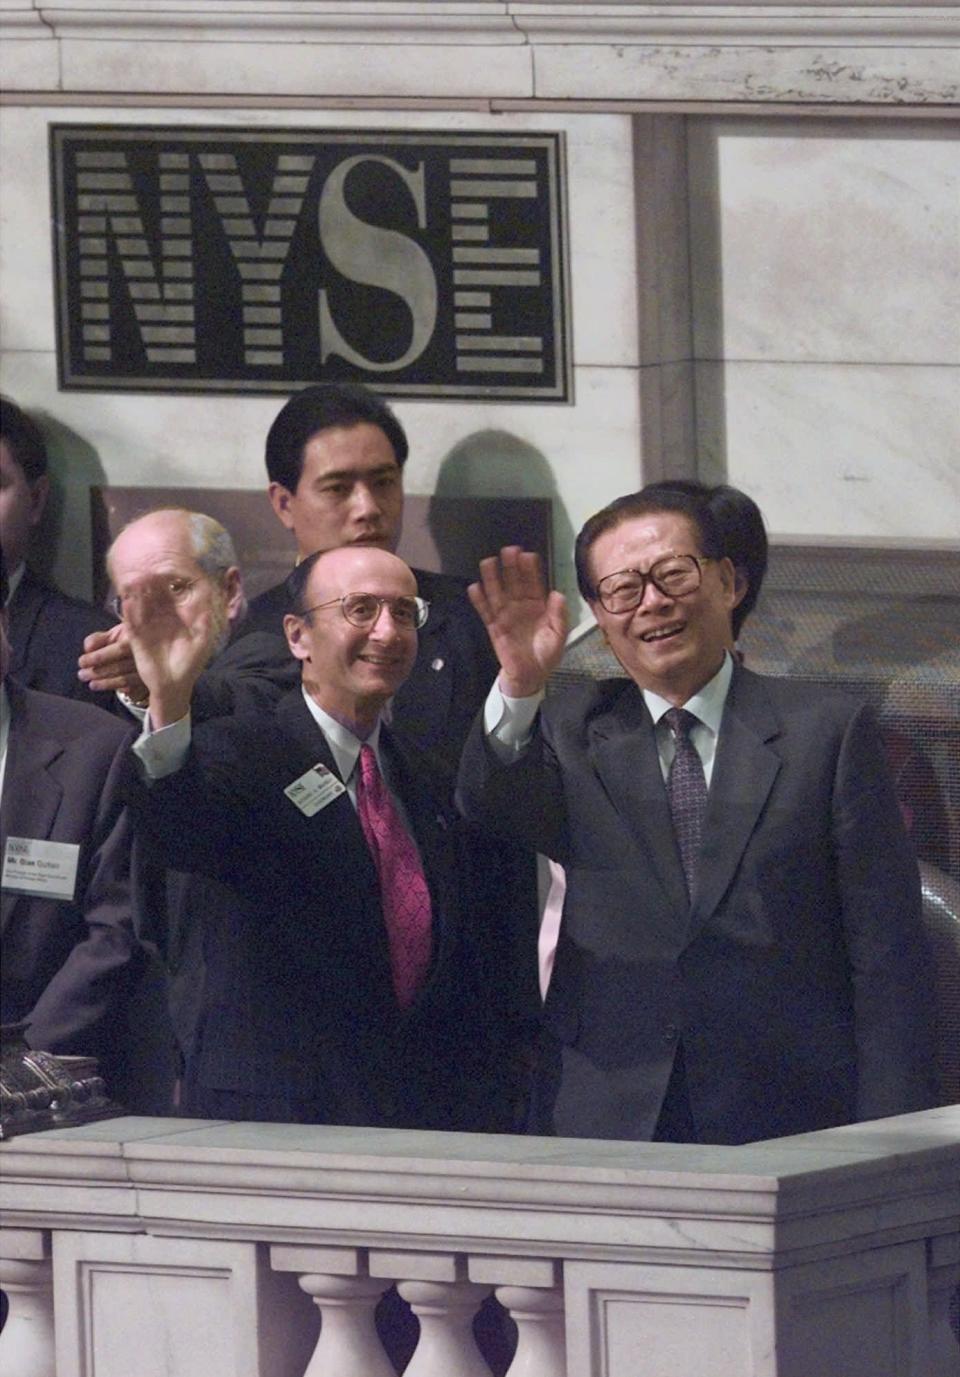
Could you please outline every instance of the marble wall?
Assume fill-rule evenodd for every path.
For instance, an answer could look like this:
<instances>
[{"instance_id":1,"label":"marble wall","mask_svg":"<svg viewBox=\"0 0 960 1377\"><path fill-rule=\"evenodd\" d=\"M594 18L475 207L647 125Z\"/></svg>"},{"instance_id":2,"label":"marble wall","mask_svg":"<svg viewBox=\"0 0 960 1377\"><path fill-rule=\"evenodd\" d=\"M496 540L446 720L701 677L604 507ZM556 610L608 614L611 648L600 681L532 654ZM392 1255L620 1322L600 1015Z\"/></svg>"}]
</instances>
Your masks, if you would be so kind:
<instances>
[{"instance_id":1,"label":"marble wall","mask_svg":"<svg viewBox=\"0 0 960 1377\"><path fill-rule=\"evenodd\" d=\"M617 113L358 110L89 108L26 102L5 108L0 126L0 386L45 420L65 501L54 571L64 585L84 591L89 577L86 506L90 483L261 487L262 445L277 399L57 391L47 138L48 122L211 124L245 126L565 130L567 135L575 404L398 402L397 409L413 440L406 485L413 492L553 496L559 584L572 590L571 538L589 512L648 477L693 470L741 484L758 498L776 535L955 539L960 525L960 147L956 125L896 119L745 118Z\"/></svg>"},{"instance_id":2,"label":"marble wall","mask_svg":"<svg viewBox=\"0 0 960 1377\"><path fill-rule=\"evenodd\" d=\"M736 121L691 121L688 151L697 428L701 470L743 486L756 497L775 531L807 536L955 538L960 534L960 143L956 126L882 120Z\"/></svg>"}]
</instances>

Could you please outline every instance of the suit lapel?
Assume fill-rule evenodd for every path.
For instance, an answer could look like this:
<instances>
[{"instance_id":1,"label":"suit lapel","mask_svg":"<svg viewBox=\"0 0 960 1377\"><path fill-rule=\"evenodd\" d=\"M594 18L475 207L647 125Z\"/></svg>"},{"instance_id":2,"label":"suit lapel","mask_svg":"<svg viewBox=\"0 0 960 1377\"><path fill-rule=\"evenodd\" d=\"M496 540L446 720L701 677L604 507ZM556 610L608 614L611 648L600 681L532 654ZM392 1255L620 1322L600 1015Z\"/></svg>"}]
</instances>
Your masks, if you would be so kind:
<instances>
[{"instance_id":1,"label":"suit lapel","mask_svg":"<svg viewBox=\"0 0 960 1377\"><path fill-rule=\"evenodd\" d=\"M289 784L300 775L318 764L323 764L339 779L340 774L333 755L323 732L313 717L303 697L302 690L298 687L280 700L276 712L278 722L292 746ZM367 864L375 879L375 869L355 809L345 791L313 817L322 819L322 826L334 822L343 830L344 845L355 845L361 864Z\"/></svg>"},{"instance_id":2,"label":"suit lapel","mask_svg":"<svg viewBox=\"0 0 960 1377\"><path fill-rule=\"evenodd\" d=\"M782 761L768 743L780 734L780 723L760 679L738 667L734 672L720 728L719 741L705 814L701 855L690 925L694 930L709 918L727 891L765 805Z\"/></svg>"},{"instance_id":3,"label":"suit lapel","mask_svg":"<svg viewBox=\"0 0 960 1377\"><path fill-rule=\"evenodd\" d=\"M588 726L589 752L598 775L612 806L623 818L637 839L661 885L677 912L687 913L688 900L657 749L653 723L640 692L633 683L625 682L623 689L608 710L597 715Z\"/></svg>"},{"instance_id":4,"label":"suit lapel","mask_svg":"<svg viewBox=\"0 0 960 1377\"><path fill-rule=\"evenodd\" d=\"M321 761L339 776L333 757L325 737L306 704L300 685L279 699L276 709L277 721L286 736L295 744L298 754L302 756L304 769Z\"/></svg>"},{"instance_id":5,"label":"suit lapel","mask_svg":"<svg viewBox=\"0 0 960 1377\"><path fill-rule=\"evenodd\" d=\"M0 863L5 855L8 835L44 839L49 838L63 795L62 787L50 771L50 766L62 754L62 744L47 734L33 729L27 700L15 684L7 682L7 690L11 713L7 760L3 790L2 823L0 827ZM0 927L5 929L19 896L4 893L0 902Z\"/></svg>"}]
</instances>

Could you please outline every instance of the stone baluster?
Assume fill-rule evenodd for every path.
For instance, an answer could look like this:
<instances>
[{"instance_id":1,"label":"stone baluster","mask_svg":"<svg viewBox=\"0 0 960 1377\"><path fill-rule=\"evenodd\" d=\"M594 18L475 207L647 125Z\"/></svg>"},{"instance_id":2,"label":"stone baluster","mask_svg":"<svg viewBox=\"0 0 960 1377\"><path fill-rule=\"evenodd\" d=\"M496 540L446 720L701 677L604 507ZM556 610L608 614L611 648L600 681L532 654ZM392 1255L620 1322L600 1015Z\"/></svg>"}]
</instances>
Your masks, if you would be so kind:
<instances>
[{"instance_id":1,"label":"stone baluster","mask_svg":"<svg viewBox=\"0 0 960 1377\"><path fill-rule=\"evenodd\" d=\"M960 1236L954 1233L935 1236L928 1240L927 1281L930 1356L929 1361L931 1377L951 1377L960 1367L960 1348L950 1320L951 1305L957 1302L960 1279Z\"/></svg>"},{"instance_id":2,"label":"stone baluster","mask_svg":"<svg viewBox=\"0 0 960 1377\"><path fill-rule=\"evenodd\" d=\"M396 1279L400 1296L409 1303L420 1324L420 1337L414 1354L404 1373L406 1377L490 1377L490 1369L477 1348L472 1327L477 1310L490 1288L468 1281L465 1258L448 1254L384 1252L371 1249L369 1257L370 1275Z\"/></svg>"},{"instance_id":3,"label":"stone baluster","mask_svg":"<svg viewBox=\"0 0 960 1377\"><path fill-rule=\"evenodd\" d=\"M321 1333L303 1377L395 1377L394 1369L383 1349L375 1327L374 1312L387 1283L367 1275L364 1250L347 1248L279 1246L270 1248L271 1267L276 1271L299 1273L299 1286L314 1300L322 1315Z\"/></svg>"},{"instance_id":4,"label":"stone baluster","mask_svg":"<svg viewBox=\"0 0 960 1377\"><path fill-rule=\"evenodd\" d=\"M560 1264L551 1260L514 1257L470 1257L468 1270L471 1281L494 1284L497 1299L518 1326L517 1350L506 1377L565 1377L566 1367L563 1296Z\"/></svg>"},{"instance_id":5,"label":"stone baluster","mask_svg":"<svg viewBox=\"0 0 960 1377\"><path fill-rule=\"evenodd\" d=\"M4 1229L0 1237L0 1286L8 1297L9 1311L0 1339L0 1371L7 1377L56 1377L55 1340L52 1289L52 1266L48 1256L49 1248L48 1237L39 1230Z\"/></svg>"}]
</instances>

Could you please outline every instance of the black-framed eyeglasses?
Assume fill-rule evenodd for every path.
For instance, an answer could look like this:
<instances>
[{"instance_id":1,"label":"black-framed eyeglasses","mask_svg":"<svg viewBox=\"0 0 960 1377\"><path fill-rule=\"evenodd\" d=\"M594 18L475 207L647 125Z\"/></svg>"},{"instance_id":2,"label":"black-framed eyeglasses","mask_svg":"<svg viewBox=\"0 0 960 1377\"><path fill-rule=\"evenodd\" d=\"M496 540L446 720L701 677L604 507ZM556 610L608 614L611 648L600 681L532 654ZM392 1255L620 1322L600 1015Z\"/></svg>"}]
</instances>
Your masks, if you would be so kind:
<instances>
[{"instance_id":1,"label":"black-framed eyeglasses","mask_svg":"<svg viewBox=\"0 0 960 1377\"><path fill-rule=\"evenodd\" d=\"M193 590L200 581L200 578L186 579L172 576L166 583L166 589L172 601L178 606L186 603L189 599ZM108 606L119 619L123 618L123 607L131 594L115 595L110 601Z\"/></svg>"},{"instance_id":2,"label":"black-framed eyeglasses","mask_svg":"<svg viewBox=\"0 0 960 1377\"><path fill-rule=\"evenodd\" d=\"M646 571L626 569L605 576L598 584L596 590L597 597L604 609L614 614L632 611L642 603L648 582L666 597L675 598L690 594L700 587L702 580L702 565L710 561L709 557L701 557L687 554L667 555L656 562Z\"/></svg>"},{"instance_id":3,"label":"black-framed eyeglasses","mask_svg":"<svg viewBox=\"0 0 960 1377\"><path fill-rule=\"evenodd\" d=\"M384 606L388 607L394 624L402 628L420 629L428 618L429 603L418 596L384 597L363 592L353 592L307 609L301 615L306 618L316 611L339 604L343 617L351 624L361 629L372 629L378 621Z\"/></svg>"}]
</instances>

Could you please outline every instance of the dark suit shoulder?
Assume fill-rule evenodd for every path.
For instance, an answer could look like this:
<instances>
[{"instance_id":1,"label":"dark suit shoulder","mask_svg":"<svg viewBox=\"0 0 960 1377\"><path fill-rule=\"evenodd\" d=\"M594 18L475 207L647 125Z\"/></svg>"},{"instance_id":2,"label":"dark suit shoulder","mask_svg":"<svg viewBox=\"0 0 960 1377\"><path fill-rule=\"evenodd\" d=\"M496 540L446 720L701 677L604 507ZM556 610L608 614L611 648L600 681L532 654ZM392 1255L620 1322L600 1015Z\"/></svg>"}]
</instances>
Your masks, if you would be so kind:
<instances>
[{"instance_id":1,"label":"dark suit shoulder","mask_svg":"<svg viewBox=\"0 0 960 1377\"><path fill-rule=\"evenodd\" d=\"M266 631L282 635L283 616L289 610L287 592L286 579L250 599L247 613L246 624L251 630Z\"/></svg>"},{"instance_id":2,"label":"dark suit shoulder","mask_svg":"<svg viewBox=\"0 0 960 1377\"><path fill-rule=\"evenodd\" d=\"M238 632L200 677L195 688L193 708L194 721L199 721L249 711L269 711L279 698L300 681L299 664L291 654L285 637L250 624L245 618Z\"/></svg>"},{"instance_id":3,"label":"dark suit shoulder","mask_svg":"<svg viewBox=\"0 0 960 1377\"><path fill-rule=\"evenodd\" d=\"M199 720L194 720L191 736L194 748L215 758L229 749L241 754L247 754L276 739L278 725L273 711L266 713L243 711L227 712Z\"/></svg>"},{"instance_id":4,"label":"dark suit shoulder","mask_svg":"<svg viewBox=\"0 0 960 1377\"><path fill-rule=\"evenodd\" d=\"M267 711L246 706L222 715L195 722L192 733L193 750L206 769L219 776L230 775L254 780L273 775L275 771L289 772L288 761L310 755L315 763L319 733L304 701L299 684L278 698Z\"/></svg>"},{"instance_id":5,"label":"dark suit shoulder","mask_svg":"<svg viewBox=\"0 0 960 1377\"><path fill-rule=\"evenodd\" d=\"M33 689L10 682L6 685L11 707L11 725L14 730L52 737L64 744L79 740L92 747L98 743L103 749L114 752L135 738L137 732L132 725L89 704Z\"/></svg>"},{"instance_id":6,"label":"dark suit shoulder","mask_svg":"<svg viewBox=\"0 0 960 1377\"><path fill-rule=\"evenodd\" d=\"M82 651L85 637L95 631L107 630L114 621L103 609L62 592L26 569L8 608L8 631L11 648L10 675L27 687L76 699L111 709L113 695L93 694L77 679L77 660Z\"/></svg>"},{"instance_id":7,"label":"dark suit shoulder","mask_svg":"<svg viewBox=\"0 0 960 1377\"><path fill-rule=\"evenodd\" d=\"M292 668L299 669L297 662L292 655L285 637L253 626L244 627L243 631L233 639L216 659L211 667L223 672L279 674Z\"/></svg>"},{"instance_id":8,"label":"dark suit shoulder","mask_svg":"<svg viewBox=\"0 0 960 1377\"><path fill-rule=\"evenodd\" d=\"M431 602L435 601L445 603L466 601L466 590L469 585L469 580L460 577L434 571L419 569L413 569L420 595Z\"/></svg>"},{"instance_id":9,"label":"dark suit shoulder","mask_svg":"<svg viewBox=\"0 0 960 1377\"><path fill-rule=\"evenodd\" d=\"M767 706L776 713L791 717L801 717L809 715L843 724L859 713L871 714L872 710L862 696L839 685L834 688L796 678L758 674L742 666L737 666L732 677L728 702L734 710L749 711L758 706Z\"/></svg>"},{"instance_id":10,"label":"dark suit shoulder","mask_svg":"<svg viewBox=\"0 0 960 1377\"><path fill-rule=\"evenodd\" d=\"M565 733L582 731L591 720L610 711L625 699L633 699L641 693L632 680L622 677L617 677L568 685L548 693L542 709L543 720L552 730Z\"/></svg>"},{"instance_id":11,"label":"dark suit shoulder","mask_svg":"<svg viewBox=\"0 0 960 1377\"><path fill-rule=\"evenodd\" d=\"M114 624L114 619L103 609L90 602L65 593L52 584L42 579L27 568L11 602L10 615L14 618L19 608L26 605L40 605L45 616L55 617L72 626L82 626L86 628L85 635L94 630L106 629Z\"/></svg>"}]
</instances>

